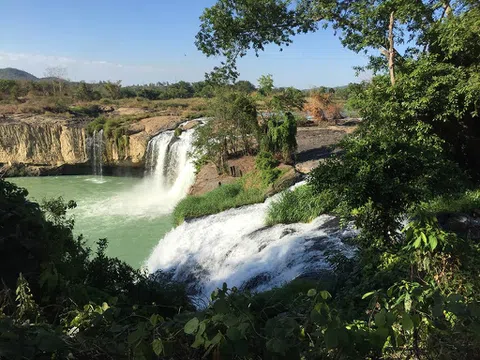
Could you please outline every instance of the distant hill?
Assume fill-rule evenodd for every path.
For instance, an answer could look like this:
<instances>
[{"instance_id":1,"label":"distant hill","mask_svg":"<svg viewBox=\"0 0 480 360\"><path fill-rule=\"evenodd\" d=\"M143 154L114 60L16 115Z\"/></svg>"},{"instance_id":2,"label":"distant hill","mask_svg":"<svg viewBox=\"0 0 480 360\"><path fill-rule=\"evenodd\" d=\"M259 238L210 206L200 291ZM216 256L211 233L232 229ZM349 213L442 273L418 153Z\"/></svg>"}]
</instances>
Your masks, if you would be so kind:
<instances>
[{"instance_id":1,"label":"distant hill","mask_svg":"<svg viewBox=\"0 0 480 360\"><path fill-rule=\"evenodd\" d=\"M22 80L35 81L39 80L38 78L31 74L25 71L13 68L3 68L5 69L0 69L0 79L3 80Z\"/></svg>"}]
</instances>

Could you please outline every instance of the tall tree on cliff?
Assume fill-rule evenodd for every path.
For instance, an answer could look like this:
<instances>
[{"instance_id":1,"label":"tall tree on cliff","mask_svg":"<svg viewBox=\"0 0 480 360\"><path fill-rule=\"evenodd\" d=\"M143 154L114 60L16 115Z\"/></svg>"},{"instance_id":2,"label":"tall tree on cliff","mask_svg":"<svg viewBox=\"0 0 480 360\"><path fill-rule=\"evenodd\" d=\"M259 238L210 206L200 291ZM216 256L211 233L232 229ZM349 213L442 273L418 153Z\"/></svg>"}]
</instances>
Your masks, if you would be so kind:
<instances>
[{"instance_id":1,"label":"tall tree on cliff","mask_svg":"<svg viewBox=\"0 0 480 360\"><path fill-rule=\"evenodd\" d=\"M445 141L445 147L453 158L473 175L480 177L480 123L479 114L480 82L479 78L480 56L480 17L479 2L474 0L299 0L294 2L286 0L218 0L216 4L205 10L201 17L202 23L196 38L196 46L208 56L222 56L226 59L211 75L216 78L237 77L236 60L253 50L257 57L267 44L276 44L282 48L290 44L296 34L314 32L323 27L332 27L338 34L343 45L356 52L363 52L369 56L368 68L378 75L360 100L361 114L370 130L385 126L406 127L421 121L431 127L431 132Z\"/></svg>"}]
</instances>

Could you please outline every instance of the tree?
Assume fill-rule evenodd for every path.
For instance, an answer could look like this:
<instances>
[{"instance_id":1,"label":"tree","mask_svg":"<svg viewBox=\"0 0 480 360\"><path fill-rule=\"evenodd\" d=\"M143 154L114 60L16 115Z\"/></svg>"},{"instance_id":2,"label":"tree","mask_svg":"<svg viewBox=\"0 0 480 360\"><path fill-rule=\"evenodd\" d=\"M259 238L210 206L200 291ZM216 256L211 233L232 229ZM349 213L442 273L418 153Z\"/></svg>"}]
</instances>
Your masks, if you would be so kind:
<instances>
[{"instance_id":1,"label":"tree","mask_svg":"<svg viewBox=\"0 0 480 360\"><path fill-rule=\"evenodd\" d=\"M91 84L87 84L87 83L83 81L81 82L80 82L76 89L75 93L75 97L80 100L86 101L90 101L96 99L96 95Z\"/></svg>"},{"instance_id":2,"label":"tree","mask_svg":"<svg viewBox=\"0 0 480 360\"><path fill-rule=\"evenodd\" d=\"M316 31L321 27L331 26L340 32L343 45L356 52L367 52L371 49L376 49L382 56L371 56L369 67L376 71L384 69L389 70L391 85L395 84L395 67L404 57L427 52L429 47L429 39L425 35L446 17L465 13L477 5L476 0L460 0L453 3L448 0L431 1L403 0L395 0L375 2L368 0L353 1L349 0L299 0L293 6L290 1L278 0L261 0L253 2L249 0L218 0L216 4L206 9L201 17L202 24L196 39L196 46L208 56L223 56L227 58L217 70L235 76L236 60L247 54L248 50L253 49L257 55L268 44L273 43L280 46L288 46L296 34ZM408 45L406 51L401 55L396 45Z\"/></svg>"},{"instance_id":3,"label":"tree","mask_svg":"<svg viewBox=\"0 0 480 360\"><path fill-rule=\"evenodd\" d=\"M263 96L267 96L271 94L273 92L274 86L273 76L270 74L266 75L262 75L258 80L259 86L259 93Z\"/></svg>"},{"instance_id":4,"label":"tree","mask_svg":"<svg viewBox=\"0 0 480 360\"><path fill-rule=\"evenodd\" d=\"M44 76L52 83L54 94L57 93L61 95L62 93L63 85L67 80L67 69L64 67L58 66L56 67L50 67L45 70Z\"/></svg>"},{"instance_id":5,"label":"tree","mask_svg":"<svg viewBox=\"0 0 480 360\"><path fill-rule=\"evenodd\" d=\"M248 81L242 80L240 81L235 82L233 86L234 90L244 92L248 94L249 94L255 91L256 89L255 85Z\"/></svg>"},{"instance_id":6,"label":"tree","mask_svg":"<svg viewBox=\"0 0 480 360\"><path fill-rule=\"evenodd\" d=\"M116 100L114 99L119 99L121 95L121 80L114 82L108 81L104 83L104 88L110 98Z\"/></svg>"},{"instance_id":7,"label":"tree","mask_svg":"<svg viewBox=\"0 0 480 360\"><path fill-rule=\"evenodd\" d=\"M212 100L210 104L210 114L213 119L203 126L198 128L195 133L194 150L195 156L199 162L206 161L213 162L216 166L220 174L226 169L226 162L230 155L244 155L253 153L255 144L259 144L259 138L260 132L257 117L257 112L256 105L252 98L242 92L237 92L227 88L218 89L216 96Z\"/></svg>"}]
</instances>

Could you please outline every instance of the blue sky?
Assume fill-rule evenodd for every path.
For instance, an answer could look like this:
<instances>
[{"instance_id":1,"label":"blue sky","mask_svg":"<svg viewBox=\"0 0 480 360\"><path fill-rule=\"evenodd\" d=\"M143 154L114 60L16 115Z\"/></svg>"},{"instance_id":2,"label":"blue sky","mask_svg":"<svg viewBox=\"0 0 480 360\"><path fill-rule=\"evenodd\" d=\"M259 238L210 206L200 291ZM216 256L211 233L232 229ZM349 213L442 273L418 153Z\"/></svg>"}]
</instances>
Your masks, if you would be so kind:
<instances>
[{"instance_id":1,"label":"blue sky","mask_svg":"<svg viewBox=\"0 0 480 360\"><path fill-rule=\"evenodd\" d=\"M204 8L215 4L214 0L19 0L0 0L0 13L4 14L0 23L0 67L14 67L26 70L37 76L43 76L45 69L52 66L66 66L69 79L79 81L122 80L123 84L144 83L163 81L203 81L204 73L209 71L221 60L206 57L195 48L194 39L200 24L199 18ZM255 82L263 74L273 74L276 86L295 86L301 88L316 86L336 86L359 80L351 67L365 64L366 58L343 48L331 30L322 30L316 33L298 36L294 40L294 44L280 52L277 47L271 46L258 58L252 53L239 61L240 78Z\"/></svg>"}]
</instances>

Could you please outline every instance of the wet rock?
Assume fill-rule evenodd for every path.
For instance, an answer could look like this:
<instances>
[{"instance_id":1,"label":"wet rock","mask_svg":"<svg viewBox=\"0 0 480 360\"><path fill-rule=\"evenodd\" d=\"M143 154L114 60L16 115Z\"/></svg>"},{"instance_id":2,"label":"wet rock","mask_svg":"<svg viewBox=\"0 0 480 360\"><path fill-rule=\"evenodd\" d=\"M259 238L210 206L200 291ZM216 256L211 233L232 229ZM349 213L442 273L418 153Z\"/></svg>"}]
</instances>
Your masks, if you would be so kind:
<instances>
[{"instance_id":1,"label":"wet rock","mask_svg":"<svg viewBox=\"0 0 480 360\"><path fill-rule=\"evenodd\" d=\"M463 237L469 237L475 240L480 240L480 219L474 209L471 214L461 213L443 213L436 215L440 225L444 230L453 232Z\"/></svg>"},{"instance_id":2,"label":"wet rock","mask_svg":"<svg viewBox=\"0 0 480 360\"><path fill-rule=\"evenodd\" d=\"M243 283L240 289L240 290L244 291L246 290L250 290L250 291L258 287L264 283L269 281L271 279L271 275L267 273L262 273L250 279Z\"/></svg>"},{"instance_id":3,"label":"wet rock","mask_svg":"<svg viewBox=\"0 0 480 360\"><path fill-rule=\"evenodd\" d=\"M328 249L329 245L328 238L328 236L324 236L322 237L311 240L313 240L313 244L310 248L310 251L322 251L322 252Z\"/></svg>"},{"instance_id":4,"label":"wet rock","mask_svg":"<svg viewBox=\"0 0 480 360\"><path fill-rule=\"evenodd\" d=\"M338 232L340 227L340 219L336 217L335 217L322 224L323 225L319 228L324 229L328 232Z\"/></svg>"},{"instance_id":5,"label":"wet rock","mask_svg":"<svg viewBox=\"0 0 480 360\"><path fill-rule=\"evenodd\" d=\"M281 239L282 238L286 236L296 232L296 230L292 228L287 228L283 229L282 233L279 238Z\"/></svg>"}]
</instances>

